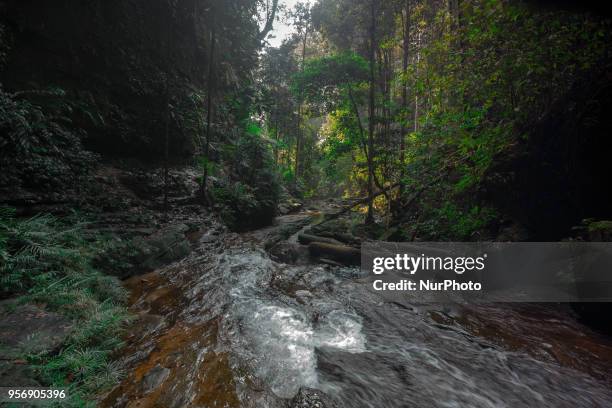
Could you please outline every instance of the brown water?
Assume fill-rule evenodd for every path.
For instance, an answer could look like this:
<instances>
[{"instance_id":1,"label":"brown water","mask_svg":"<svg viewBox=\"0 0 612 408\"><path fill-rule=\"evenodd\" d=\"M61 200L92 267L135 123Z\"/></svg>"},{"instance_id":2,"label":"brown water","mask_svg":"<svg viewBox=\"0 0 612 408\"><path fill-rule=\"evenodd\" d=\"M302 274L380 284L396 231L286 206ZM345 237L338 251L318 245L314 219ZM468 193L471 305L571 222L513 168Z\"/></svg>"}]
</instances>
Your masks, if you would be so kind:
<instances>
[{"instance_id":1,"label":"brown water","mask_svg":"<svg viewBox=\"0 0 612 408\"><path fill-rule=\"evenodd\" d=\"M126 378L102 400L102 407L281 407L303 386L324 390L343 407L612 407L612 342L577 323L565 307L541 305L456 307L390 303L368 290L357 269L316 266L291 266L273 262L261 248L265 230L250 235L222 234L217 242L199 244L197 250L188 258L165 269L128 280L133 311L140 316L131 329L120 361L126 368ZM281 222L298 222L303 216L284 217Z\"/></svg>"}]
</instances>

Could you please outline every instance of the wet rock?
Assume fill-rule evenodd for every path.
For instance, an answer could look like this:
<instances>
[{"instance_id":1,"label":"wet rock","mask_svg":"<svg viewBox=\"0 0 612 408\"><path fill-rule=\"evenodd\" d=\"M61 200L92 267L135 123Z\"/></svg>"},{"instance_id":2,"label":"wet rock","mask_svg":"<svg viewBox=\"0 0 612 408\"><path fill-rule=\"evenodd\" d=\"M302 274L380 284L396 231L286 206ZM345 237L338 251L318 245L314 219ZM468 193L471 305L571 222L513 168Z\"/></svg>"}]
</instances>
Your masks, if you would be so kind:
<instances>
[{"instance_id":1,"label":"wet rock","mask_svg":"<svg viewBox=\"0 0 612 408\"><path fill-rule=\"evenodd\" d=\"M295 292L295 296L298 301L303 304L307 304L312 300L313 296L311 292L307 290L296 290Z\"/></svg>"},{"instance_id":2,"label":"wet rock","mask_svg":"<svg viewBox=\"0 0 612 408\"><path fill-rule=\"evenodd\" d=\"M13 311L3 314L0 318L0 360L14 359L25 353L38 353L49 352L58 349L64 342L69 335L72 327L70 320L56 313L46 311L39 307L31 304L16 307Z\"/></svg>"},{"instance_id":3,"label":"wet rock","mask_svg":"<svg viewBox=\"0 0 612 408\"><path fill-rule=\"evenodd\" d=\"M329 221L313 226L308 233L318 236L330 238L339 241L348 245L359 245L361 240L352 234L350 224L347 220L341 219Z\"/></svg>"},{"instance_id":4,"label":"wet rock","mask_svg":"<svg viewBox=\"0 0 612 408\"><path fill-rule=\"evenodd\" d=\"M139 323L145 331L150 333L155 331L165 326L166 322L163 316L158 315L149 313L143 313L138 316Z\"/></svg>"},{"instance_id":5,"label":"wet rock","mask_svg":"<svg viewBox=\"0 0 612 408\"><path fill-rule=\"evenodd\" d=\"M190 230L186 224L175 224L160 230L147 237L136 237L123 246L118 247L111 252L96 260L96 265L105 271L122 279L128 278L137 274L148 272L162 267L187 256L192 250L186 233Z\"/></svg>"},{"instance_id":6,"label":"wet rock","mask_svg":"<svg viewBox=\"0 0 612 408\"><path fill-rule=\"evenodd\" d=\"M170 369L163 367L158 364L153 368L143 377L142 386L142 390L144 393L148 393L154 390L160 386L167 379L170 374Z\"/></svg>"},{"instance_id":7,"label":"wet rock","mask_svg":"<svg viewBox=\"0 0 612 408\"><path fill-rule=\"evenodd\" d=\"M295 264L297 260L299 255L298 250L299 245L287 242L281 242L270 248L269 252L271 256L275 261L284 263L289 264Z\"/></svg>"},{"instance_id":8,"label":"wet rock","mask_svg":"<svg viewBox=\"0 0 612 408\"><path fill-rule=\"evenodd\" d=\"M303 204L301 202L289 200L279 204L278 210L279 214L284 215L295 213L299 211L303 208Z\"/></svg>"},{"instance_id":9,"label":"wet rock","mask_svg":"<svg viewBox=\"0 0 612 408\"><path fill-rule=\"evenodd\" d=\"M205 234L200 237L199 242L200 244L204 244L216 242L219 238L219 234L216 230L211 233Z\"/></svg>"},{"instance_id":10,"label":"wet rock","mask_svg":"<svg viewBox=\"0 0 612 408\"><path fill-rule=\"evenodd\" d=\"M331 398L321 391L309 388L300 388L298 393L291 401L288 405L288 408L334 408L338 406L335 403Z\"/></svg>"},{"instance_id":11,"label":"wet rock","mask_svg":"<svg viewBox=\"0 0 612 408\"><path fill-rule=\"evenodd\" d=\"M278 217L276 221L277 225L260 231L256 233L264 243L264 249L269 250L274 246L280 242L288 239L294 234L301 230L305 226L311 222L311 217L300 215L295 215L289 216Z\"/></svg>"},{"instance_id":12,"label":"wet rock","mask_svg":"<svg viewBox=\"0 0 612 408\"><path fill-rule=\"evenodd\" d=\"M305 265L311 263L308 247L291 242L282 241L270 249L269 253L272 259L278 262L294 265Z\"/></svg>"},{"instance_id":13,"label":"wet rock","mask_svg":"<svg viewBox=\"0 0 612 408\"><path fill-rule=\"evenodd\" d=\"M145 239L136 239L133 243L140 252L137 262L145 269L156 269L160 267L189 255L191 249L185 233L189 230L188 226L184 224L177 224L165 228L157 232Z\"/></svg>"}]
</instances>

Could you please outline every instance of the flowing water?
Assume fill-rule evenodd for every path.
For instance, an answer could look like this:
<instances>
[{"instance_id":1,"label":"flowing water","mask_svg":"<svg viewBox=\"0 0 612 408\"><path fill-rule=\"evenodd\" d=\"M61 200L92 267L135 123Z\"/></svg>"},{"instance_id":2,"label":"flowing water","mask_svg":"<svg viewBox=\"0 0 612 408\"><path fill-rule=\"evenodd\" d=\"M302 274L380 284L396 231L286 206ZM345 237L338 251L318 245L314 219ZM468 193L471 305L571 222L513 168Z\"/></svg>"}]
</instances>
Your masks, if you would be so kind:
<instances>
[{"instance_id":1,"label":"flowing water","mask_svg":"<svg viewBox=\"0 0 612 408\"><path fill-rule=\"evenodd\" d=\"M344 407L612 407L612 342L575 322L563 307L530 305L517 307L503 306L456 307L389 302L369 290L358 269L314 265L296 266L275 263L262 248L262 233L248 235L222 234L215 240L205 239L191 256L171 267L129 280L132 308L138 316L121 357L127 377L103 399L102 406L153 407L282 407L302 386L322 390Z\"/></svg>"}]
</instances>

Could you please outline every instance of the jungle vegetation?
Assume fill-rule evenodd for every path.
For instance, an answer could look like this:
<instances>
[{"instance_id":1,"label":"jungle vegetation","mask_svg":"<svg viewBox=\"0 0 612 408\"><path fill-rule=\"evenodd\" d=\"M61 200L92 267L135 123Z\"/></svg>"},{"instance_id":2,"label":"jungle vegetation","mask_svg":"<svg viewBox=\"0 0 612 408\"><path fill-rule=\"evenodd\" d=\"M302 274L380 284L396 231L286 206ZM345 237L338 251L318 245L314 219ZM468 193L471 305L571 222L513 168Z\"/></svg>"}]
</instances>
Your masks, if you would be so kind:
<instances>
[{"instance_id":1,"label":"jungle vegetation","mask_svg":"<svg viewBox=\"0 0 612 408\"><path fill-rule=\"evenodd\" d=\"M270 225L282 200L345 199L354 222L369 230L371 238L390 240L559 240L584 218L610 219L609 120L612 90L610 17L593 11L520 0L310 0L290 8L277 0L170 0L30 2L17 0L0 2L0 297L21 302L36 302L73 320L79 329L58 353L23 356L37 367L38 378L46 385L70 384L75 407L90 403L92 393L110 385L118 375L110 362L128 315L119 281L106 275L95 261L113 246L113 240L86 228L79 209L107 211L88 200L97 168L114 160L137 160L154 167L164 187L159 211L167 215L172 167L186 165L195 170L199 188L192 201L217 214L236 232ZM268 42L280 20L292 25L293 33L275 48ZM55 204L68 205L74 212L50 215Z\"/></svg>"}]
</instances>

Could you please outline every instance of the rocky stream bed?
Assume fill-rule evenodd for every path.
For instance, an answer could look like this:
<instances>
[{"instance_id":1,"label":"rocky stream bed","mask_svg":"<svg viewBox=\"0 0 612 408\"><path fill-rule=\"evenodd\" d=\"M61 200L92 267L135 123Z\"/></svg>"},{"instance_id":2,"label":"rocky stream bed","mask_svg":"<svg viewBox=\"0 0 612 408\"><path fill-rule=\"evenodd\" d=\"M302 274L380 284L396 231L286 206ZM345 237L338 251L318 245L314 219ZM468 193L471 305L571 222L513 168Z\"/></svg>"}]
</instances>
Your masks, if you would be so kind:
<instances>
[{"instance_id":1,"label":"rocky stream bed","mask_svg":"<svg viewBox=\"0 0 612 408\"><path fill-rule=\"evenodd\" d=\"M230 233L212 219L204 230L190 235L193 251L189 256L166 267L127 280L132 312L138 315L119 359L127 374L120 384L102 398L101 407L482 407L608 407L612 400L610 373L612 365L612 341L577 323L565 305L544 305L456 307L388 302L369 291L357 268L309 258L307 247L298 243L298 235L321 215L314 210L279 217L273 227L242 234Z\"/></svg>"}]
</instances>

